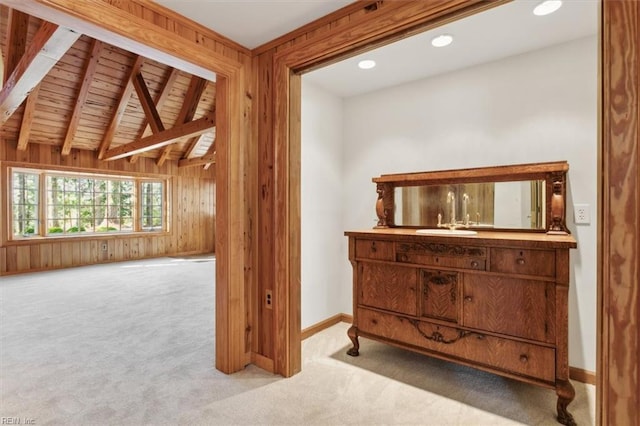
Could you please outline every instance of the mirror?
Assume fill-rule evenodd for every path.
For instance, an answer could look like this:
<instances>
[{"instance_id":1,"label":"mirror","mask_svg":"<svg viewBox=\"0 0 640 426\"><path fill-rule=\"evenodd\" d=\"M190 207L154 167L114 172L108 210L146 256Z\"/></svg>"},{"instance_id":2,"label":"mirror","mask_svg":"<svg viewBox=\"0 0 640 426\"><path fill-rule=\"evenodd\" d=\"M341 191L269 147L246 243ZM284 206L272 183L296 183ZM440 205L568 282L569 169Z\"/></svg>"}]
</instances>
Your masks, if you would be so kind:
<instances>
[{"instance_id":1,"label":"mirror","mask_svg":"<svg viewBox=\"0 0 640 426\"><path fill-rule=\"evenodd\" d=\"M565 185L568 162L553 162L454 170L384 175L372 179L377 185L378 199L375 204L378 221L376 228L395 227L445 228L468 228L482 230L513 230L568 234L565 221Z\"/></svg>"},{"instance_id":2,"label":"mirror","mask_svg":"<svg viewBox=\"0 0 640 426\"><path fill-rule=\"evenodd\" d=\"M458 223L470 228L478 228L482 229L501 228L545 230L544 214L545 205L543 180L527 180L523 181L475 183L447 185L396 186L394 195L395 203L394 223L398 226L419 227L438 227L438 216L441 223Z\"/></svg>"}]
</instances>

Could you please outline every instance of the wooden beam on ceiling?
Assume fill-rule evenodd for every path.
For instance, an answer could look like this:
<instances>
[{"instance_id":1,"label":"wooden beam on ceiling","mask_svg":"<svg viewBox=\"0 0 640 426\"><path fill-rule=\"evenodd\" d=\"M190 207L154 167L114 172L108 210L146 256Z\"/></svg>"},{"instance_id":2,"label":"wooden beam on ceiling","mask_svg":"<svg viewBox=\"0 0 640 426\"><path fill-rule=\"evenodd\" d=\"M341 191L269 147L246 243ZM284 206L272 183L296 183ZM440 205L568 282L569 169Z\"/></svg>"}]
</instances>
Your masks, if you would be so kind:
<instances>
[{"instance_id":1,"label":"wooden beam on ceiling","mask_svg":"<svg viewBox=\"0 0 640 426\"><path fill-rule=\"evenodd\" d=\"M141 73L137 73L132 82L136 91L140 103L143 109L147 121L151 128L153 133L159 133L165 130L164 124L163 123L151 96L147 86Z\"/></svg>"},{"instance_id":2,"label":"wooden beam on ceiling","mask_svg":"<svg viewBox=\"0 0 640 426\"><path fill-rule=\"evenodd\" d=\"M70 153L72 146L86 100L89 92L100 57L103 45L101 41L92 38L90 52L86 59L83 73L84 77L76 100L74 108L67 130L61 151L62 156Z\"/></svg>"},{"instance_id":3,"label":"wooden beam on ceiling","mask_svg":"<svg viewBox=\"0 0 640 426\"><path fill-rule=\"evenodd\" d=\"M192 76L189 87L187 91L180 111L176 120L176 124L186 123L192 120L194 116L202 94L207 84L207 81L197 76ZM160 156L157 161L157 166L162 166L168 157L172 150L173 145L167 145Z\"/></svg>"},{"instance_id":4,"label":"wooden beam on ceiling","mask_svg":"<svg viewBox=\"0 0 640 426\"><path fill-rule=\"evenodd\" d=\"M143 56L136 56L136 57L121 93L119 101L111 120L110 124L100 144L98 151L98 158L102 160L105 154L108 150L125 111L133 90L132 78L137 75L145 59Z\"/></svg>"},{"instance_id":5,"label":"wooden beam on ceiling","mask_svg":"<svg viewBox=\"0 0 640 426\"><path fill-rule=\"evenodd\" d=\"M179 70L175 68L169 68L167 77L164 81L162 88L155 102L156 110L161 111L176 80L179 75ZM147 136L151 134L152 130L150 125L148 121L145 116L145 121L143 125L143 131L139 133L137 139L140 139ZM139 157L138 155L134 155L130 157L130 163L135 163Z\"/></svg>"},{"instance_id":6,"label":"wooden beam on ceiling","mask_svg":"<svg viewBox=\"0 0 640 426\"><path fill-rule=\"evenodd\" d=\"M29 15L14 9L10 9L8 15L8 19L6 31L5 55L4 84L15 69L21 58L24 54L26 50L28 31Z\"/></svg>"},{"instance_id":7,"label":"wooden beam on ceiling","mask_svg":"<svg viewBox=\"0 0 640 426\"><path fill-rule=\"evenodd\" d=\"M29 142L31 126L35 112L36 105L40 87L39 83L31 92L27 98L25 107L22 118L21 126L18 139L17 149L20 151L26 151Z\"/></svg>"},{"instance_id":8,"label":"wooden beam on ceiling","mask_svg":"<svg viewBox=\"0 0 640 426\"><path fill-rule=\"evenodd\" d=\"M5 85L0 92L0 125L5 123L31 92L40 82L81 35L67 28L44 21L28 46L24 54L7 80Z\"/></svg>"},{"instance_id":9,"label":"wooden beam on ceiling","mask_svg":"<svg viewBox=\"0 0 640 426\"><path fill-rule=\"evenodd\" d=\"M215 164L216 155L215 153L209 154L202 157L199 157L187 159L180 159L178 165L180 168L185 167L190 167L211 164Z\"/></svg>"},{"instance_id":10,"label":"wooden beam on ceiling","mask_svg":"<svg viewBox=\"0 0 640 426\"><path fill-rule=\"evenodd\" d=\"M124 145L119 146L106 152L103 159L108 161L122 158L168 145L182 138L191 137L204 133L215 127L215 120L208 116L206 116L197 120L182 124L166 130Z\"/></svg>"}]
</instances>

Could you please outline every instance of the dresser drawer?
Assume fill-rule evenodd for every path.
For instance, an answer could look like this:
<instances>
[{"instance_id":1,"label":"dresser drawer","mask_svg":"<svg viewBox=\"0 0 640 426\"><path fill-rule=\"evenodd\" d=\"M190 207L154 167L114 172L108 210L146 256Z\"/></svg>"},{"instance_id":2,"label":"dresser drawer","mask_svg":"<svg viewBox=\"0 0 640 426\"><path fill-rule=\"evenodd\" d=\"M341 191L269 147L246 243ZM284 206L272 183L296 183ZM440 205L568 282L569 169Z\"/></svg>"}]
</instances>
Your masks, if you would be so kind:
<instances>
[{"instance_id":1,"label":"dresser drawer","mask_svg":"<svg viewBox=\"0 0 640 426\"><path fill-rule=\"evenodd\" d=\"M364 240L358 239L356 242L356 258L393 261L394 259L394 243L387 241Z\"/></svg>"},{"instance_id":2,"label":"dresser drawer","mask_svg":"<svg viewBox=\"0 0 640 426\"><path fill-rule=\"evenodd\" d=\"M478 270L486 270L486 249L482 247L474 247L434 243L399 243L396 247L396 261L398 262L422 265L436 267L443 267Z\"/></svg>"},{"instance_id":3,"label":"dresser drawer","mask_svg":"<svg viewBox=\"0 0 640 426\"><path fill-rule=\"evenodd\" d=\"M364 333L401 343L407 344L421 350L436 352L450 357L454 360L462 360L493 369L534 378L551 384L555 383L555 352L553 348L502 338L477 333L417 320L360 308L357 315L357 328Z\"/></svg>"},{"instance_id":4,"label":"dresser drawer","mask_svg":"<svg viewBox=\"0 0 640 426\"><path fill-rule=\"evenodd\" d=\"M396 253L396 260L397 262L421 265L433 267L445 267L462 269L481 270L486 270L486 259L482 258L456 257L442 256L425 254L405 253Z\"/></svg>"},{"instance_id":5,"label":"dresser drawer","mask_svg":"<svg viewBox=\"0 0 640 426\"><path fill-rule=\"evenodd\" d=\"M508 248L491 248L490 265L490 271L497 272L537 276L548 277L555 277L555 251L551 250L516 249Z\"/></svg>"}]
</instances>

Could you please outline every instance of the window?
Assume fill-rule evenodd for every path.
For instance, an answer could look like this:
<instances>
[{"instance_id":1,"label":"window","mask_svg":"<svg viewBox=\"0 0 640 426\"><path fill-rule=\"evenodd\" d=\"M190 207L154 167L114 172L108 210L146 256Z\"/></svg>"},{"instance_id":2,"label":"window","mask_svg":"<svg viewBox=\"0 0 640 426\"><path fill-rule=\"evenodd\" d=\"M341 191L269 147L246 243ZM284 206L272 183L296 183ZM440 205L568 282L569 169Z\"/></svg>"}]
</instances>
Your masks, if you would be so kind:
<instances>
[{"instance_id":1,"label":"window","mask_svg":"<svg viewBox=\"0 0 640 426\"><path fill-rule=\"evenodd\" d=\"M165 181L140 179L129 177L117 177L34 170L12 170L12 210L13 236L18 238L34 235L54 237L63 235L68 236L86 234L150 231L162 231L166 229L164 213L165 199Z\"/></svg>"},{"instance_id":2,"label":"window","mask_svg":"<svg viewBox=\"0 0 640 426\"><path fill-rule=\"evenodd\" d=\"M14 235L20 235L27 236L39 233L38 223L39 225L39 175L31 173L14 173L12 181L12 215L13 231Z\"/></svg>"},{"instance_id":3,"label":"window","mask_svg":"<svg viewBox=\"0 0 640 426\"><path fill-rule=\"evenodd\" d=\"M163 207L163 187L162 182L156 182L143 182L142 187L141 208L142 206L141 223L142 230L162 229Z\"/></svg>"}]
</instances>

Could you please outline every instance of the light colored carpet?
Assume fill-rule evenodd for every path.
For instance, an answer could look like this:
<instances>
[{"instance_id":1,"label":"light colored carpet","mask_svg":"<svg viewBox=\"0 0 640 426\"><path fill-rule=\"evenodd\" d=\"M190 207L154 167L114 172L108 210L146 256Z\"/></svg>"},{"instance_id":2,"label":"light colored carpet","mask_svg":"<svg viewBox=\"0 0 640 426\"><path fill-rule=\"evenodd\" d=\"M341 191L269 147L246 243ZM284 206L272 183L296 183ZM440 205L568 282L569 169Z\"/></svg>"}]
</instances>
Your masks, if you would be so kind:
<instances>
[{"instance_id":1,"label":"light colored carpet","mask_svg":"<svg viewBox=\"0 0 640 426\"><path fill-rule=\"evenodd\" d=\"M303 341L303 372L287 380L251 366L229 377L214 369L214 258L201 256L189 258L166 258L0 278L0 418L34 419L36 425L136 425L140 424L275 425L512 425L516 424L555 425L555 392L361 339L361 355L355 359L344 354L351 345L346 335L348 324L336 325ZM594 387L576 382L577 398L569 407L579 425L594 424Z\"/></svg>"}]
</instances>

